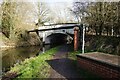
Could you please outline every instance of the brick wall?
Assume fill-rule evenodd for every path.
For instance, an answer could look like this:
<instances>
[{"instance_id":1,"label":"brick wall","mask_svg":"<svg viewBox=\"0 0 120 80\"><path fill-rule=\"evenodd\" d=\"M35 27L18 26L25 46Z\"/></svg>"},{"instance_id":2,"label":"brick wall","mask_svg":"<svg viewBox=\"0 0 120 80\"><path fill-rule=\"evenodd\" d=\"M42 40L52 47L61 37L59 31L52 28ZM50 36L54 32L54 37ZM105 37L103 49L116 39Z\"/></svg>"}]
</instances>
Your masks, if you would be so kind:
<instances>
[{"instance_id":1,"label":"brick wall","mask_svg":"<svg viewBox=\"0 0 120 80\"><path fill-rule=\"evenodd\" d=\"M77 57L78 67L80 67L89 70L87 71L91 71L91 72L96 74L102 77L103 78L120 78L120 68L116 66L111 65L106 63L101 62L86 58L81 56L82 57L78 56Z\"/></svg>"}]
</instances>

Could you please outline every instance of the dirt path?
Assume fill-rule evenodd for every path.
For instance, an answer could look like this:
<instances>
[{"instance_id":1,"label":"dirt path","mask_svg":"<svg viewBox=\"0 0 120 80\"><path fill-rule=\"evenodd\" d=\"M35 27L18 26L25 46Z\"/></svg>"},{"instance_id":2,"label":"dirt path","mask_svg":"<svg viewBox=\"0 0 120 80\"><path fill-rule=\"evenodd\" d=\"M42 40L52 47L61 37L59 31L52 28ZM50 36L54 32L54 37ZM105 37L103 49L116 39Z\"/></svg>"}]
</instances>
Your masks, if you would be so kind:
<instances>
[{"instance_id":1,"label":"dirt path","mask_svg":"<svg viewBox=\"0 0 120 80\"><path fill-rule=\"evenodd\" d=\"M52 80L57 78L66 79L78 78L82 78L79 73L78 74L77 67L75 61L68 58L67 59L67 55L69 51L69 46L67 45L62 45L64 46L60 47L59 51L56 53L53 59L48 61L48 64L52 67L50 77Z\"/></svg>"}]
</instances>

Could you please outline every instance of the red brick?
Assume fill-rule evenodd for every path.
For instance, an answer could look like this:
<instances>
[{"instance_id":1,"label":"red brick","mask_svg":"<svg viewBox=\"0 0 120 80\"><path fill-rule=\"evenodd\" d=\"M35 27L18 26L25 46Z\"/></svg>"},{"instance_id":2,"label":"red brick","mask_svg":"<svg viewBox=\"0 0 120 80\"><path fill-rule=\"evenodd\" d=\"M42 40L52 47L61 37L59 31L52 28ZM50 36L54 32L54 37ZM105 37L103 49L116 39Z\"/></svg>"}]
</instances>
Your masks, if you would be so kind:
<instances>
[{"instance_id":1,"label":"red brick","mask_svg":"<svg viewBox=\"0 0 120 80\"><path fill-rule=\"evenodd\" d=\"M78 65L79 65L84 68L95 73L96 73L104 78L107 78L105 77L110 78L119 78L119 74L120 74L118 71L111 69L102 65L97 64L83 59L78 58Z\"/></svg>"}]
</instances>

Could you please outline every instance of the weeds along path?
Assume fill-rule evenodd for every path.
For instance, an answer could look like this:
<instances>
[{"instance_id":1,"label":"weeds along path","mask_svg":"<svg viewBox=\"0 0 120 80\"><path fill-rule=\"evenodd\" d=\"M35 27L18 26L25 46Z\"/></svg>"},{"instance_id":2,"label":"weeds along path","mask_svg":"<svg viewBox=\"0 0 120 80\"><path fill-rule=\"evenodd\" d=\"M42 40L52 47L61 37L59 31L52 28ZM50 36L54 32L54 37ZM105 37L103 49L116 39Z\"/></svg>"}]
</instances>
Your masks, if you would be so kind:
<instances>
[{"instance_id":1,"label":"weeds along path","mask_svg":"<svg viewBox=\"0 0 120 80\"><path fill-rule=\"evenodd\" d=\"M70 46L68 45L64 45L60 47L58 51L54 56L53 59L47 61L50 66L52 67L51 70L50 75L50 79L62 78L65 79L78 78L82 78L79 74L77 70L77 67L75 61L68 58L67 56L69 52L70 48Z\"/></svg>"}]
</instances>

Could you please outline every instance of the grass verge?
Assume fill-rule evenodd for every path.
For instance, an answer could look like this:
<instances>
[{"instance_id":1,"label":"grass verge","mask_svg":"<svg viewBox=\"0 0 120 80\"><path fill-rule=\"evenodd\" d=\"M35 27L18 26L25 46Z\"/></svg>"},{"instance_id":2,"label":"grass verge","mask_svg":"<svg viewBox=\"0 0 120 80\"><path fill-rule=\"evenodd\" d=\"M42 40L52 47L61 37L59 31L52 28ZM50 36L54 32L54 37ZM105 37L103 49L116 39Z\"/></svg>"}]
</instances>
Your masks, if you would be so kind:
<instances>
[{"instance_id":1,"label":"grass verge","mask_svg":"<svg viewBox=\"0 0 120 80\"><path fill-rule=\"evenodd\" d=\"M30 79L35 78L49 78L50 74L50 67L46 61L47 60L51 59L56 52L57 52L58 48L59 47L54 47L56 48L53 48L49 50L44 53L39 55L40 56L34 57L27 59L19 64L15 64L15 66L11 68L9 72L12 73L13 72L17 72L17 74L21 74L14 80L18 79L25 78L30 78L28 79L32 78Z\"/></svg>"},{"instance_id":2,"label":"grass verge","mask_svg":"<svg viewBox=\"0 0 120 80\"><path fill-rule=\"evenodd\" d=\"M80 50L76 51L72 51L68 53L68 58L75 60L77 59L76 55L78 54L82 54L82 51ZM85 53L91 52L95 52L96 51L85 50Z\"/></svg>"}]
</instances>

